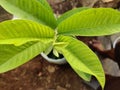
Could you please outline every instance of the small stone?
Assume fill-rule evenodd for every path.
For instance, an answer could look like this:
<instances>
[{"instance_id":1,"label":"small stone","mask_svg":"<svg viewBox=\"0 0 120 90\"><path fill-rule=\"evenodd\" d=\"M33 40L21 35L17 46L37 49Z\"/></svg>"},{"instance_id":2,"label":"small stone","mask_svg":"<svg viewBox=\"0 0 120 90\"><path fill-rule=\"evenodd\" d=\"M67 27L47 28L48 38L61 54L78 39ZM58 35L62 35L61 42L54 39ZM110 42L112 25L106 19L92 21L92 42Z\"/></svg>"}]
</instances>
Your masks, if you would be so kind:
<instances>
[{"instance_id":1,"label":"small stone","mask_svg":"<svg viewBox=\"0 0 120 90\"><path fill-rule=\"evenodd\" d=\"M48 72L52 73L55 72L55 67L49 65L47 68Z\"/></svg>"},{"instance_id":2,"label":"small stone","mask_svg":"<svg viewBox=\"0 0 120 90\"><path fill-rule=\"evenodd\" d=\"M66 84L65 86L66 88L70 88L72 86L70 84Z\"/></svg>"},{"instance_id":3,"label":"small stone","mask_svg":"<svg viewBox=\"0 0 120 90\"><path fill-rule=\"evenodd\" d=\"M60 86L57 86L56 90L67 90L67 89Z\"/></svg>"},{"instance_id":4,"label":"small stone","mask_svg":"<svg viewBox=\"0 0 120 90\"><path fill-rule=\"evenodd\" d=\"M42 76L42 72L39 72L38 75L39 77Z\"/></svg>"}]
</instances>

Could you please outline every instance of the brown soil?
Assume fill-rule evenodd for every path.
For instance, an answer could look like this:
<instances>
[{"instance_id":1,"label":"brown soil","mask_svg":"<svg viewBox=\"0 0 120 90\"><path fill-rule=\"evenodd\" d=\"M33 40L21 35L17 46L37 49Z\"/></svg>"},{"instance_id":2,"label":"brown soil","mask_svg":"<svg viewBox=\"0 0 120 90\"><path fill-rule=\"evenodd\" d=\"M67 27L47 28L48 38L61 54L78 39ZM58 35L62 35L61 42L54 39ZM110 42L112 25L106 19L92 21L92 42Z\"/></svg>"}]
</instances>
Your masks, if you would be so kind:
<instances>
[{"instance_id":1,"label":"brown soil","mask_svg":"<svg viewBox=\"0 0 120 90\"><path fill-rule=\"evenodd\" d=\"M13 16L9 13L6 11L0 6L0 22L7 20L12 19Z\"/></svg>"},{"instance_id":2,"label":"brown soil","mask_svg":"<svg viewBox=\"0 0 120 90\"><path fill-rule=\"evenodd\" d=\"M6 73L0 74L0 90L92 90L92 89L84 84L82 80L71 68L68 64L62 65L57 65L51 64L45 61L41 56L37 56L36 58L14 70L10 71Z\"/></svg>"}]
</instances>

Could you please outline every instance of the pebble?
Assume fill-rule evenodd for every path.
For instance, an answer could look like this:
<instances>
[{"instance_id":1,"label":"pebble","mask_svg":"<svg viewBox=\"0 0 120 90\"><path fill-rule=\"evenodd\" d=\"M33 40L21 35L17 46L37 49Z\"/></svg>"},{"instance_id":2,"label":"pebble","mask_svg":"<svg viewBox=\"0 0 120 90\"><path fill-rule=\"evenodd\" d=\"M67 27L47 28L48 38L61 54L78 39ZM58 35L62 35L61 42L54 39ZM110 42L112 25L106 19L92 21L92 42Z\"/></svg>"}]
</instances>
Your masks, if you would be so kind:
<instances>
[{"instance_id":1,"label":"pebble","mask_svg":"<svg viewBox=\"0 0 120 90\"><path fill-rule=\"evenodd\" d=\"M54 73L55 71L55 67L54 67L50 65L47 67L48 72L50 73Z\"/></svg>"},{"instance_id":2,"label":"pebble","mask_svg":"<svg viewBox=\"0 0 120 90\"><path fill-rule=\"evenodd\" d=\"M57 86L56 90L67 90L67 89L60 86Z\"/></svg>"}]
</instances>

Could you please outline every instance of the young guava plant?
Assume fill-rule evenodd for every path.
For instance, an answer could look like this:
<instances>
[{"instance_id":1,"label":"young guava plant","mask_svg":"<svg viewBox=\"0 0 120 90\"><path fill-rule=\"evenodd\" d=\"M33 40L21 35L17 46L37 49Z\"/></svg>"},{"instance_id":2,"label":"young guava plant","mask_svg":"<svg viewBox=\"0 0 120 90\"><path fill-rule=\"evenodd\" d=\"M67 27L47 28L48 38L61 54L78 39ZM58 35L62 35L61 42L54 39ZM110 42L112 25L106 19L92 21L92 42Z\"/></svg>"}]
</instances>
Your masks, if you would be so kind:
<instances>
[{"instance_id":1,"label":"young guava plant","mask_svg":"<svg viewBox=\"0 0 120 90\"><path fill-rule=\"evenodd\" d=\"M114 34L115 33L120 32L120 12L116 10L109 8L77 8L69 11L57 18L56 17L53 12L46 0L0 0L0 5L6 9L9 12L20 18L17 20L10 20L0 23L0 73L2 73L13 69L25 63L42 52L44 52L50 48L54 49L57 56L57 52L63 54L63 55L76 73L82 78L87 81L90 81L92 75L96 77L102 87L103 88L104 88L105 82L105 78L103 69L101 64L98 58L90 48L81 41L77 40L74 36L98 36Z\"/></svg>"}]
</instances>

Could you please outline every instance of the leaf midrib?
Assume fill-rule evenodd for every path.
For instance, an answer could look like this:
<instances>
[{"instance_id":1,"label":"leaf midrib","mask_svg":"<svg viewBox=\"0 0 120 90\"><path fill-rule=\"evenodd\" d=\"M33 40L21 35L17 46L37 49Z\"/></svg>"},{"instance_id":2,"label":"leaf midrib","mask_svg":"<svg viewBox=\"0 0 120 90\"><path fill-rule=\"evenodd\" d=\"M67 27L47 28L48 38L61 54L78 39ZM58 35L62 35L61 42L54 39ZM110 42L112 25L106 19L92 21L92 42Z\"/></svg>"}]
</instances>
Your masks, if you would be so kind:
<instances>
[{"instance_id":1,"label":"leaf midrib","mask_svg":"<svg viewBox=\"0 0 120 90\"><path fill-rule=\"evenodd\" d=\"M73 29L63 31L58 33L59 34L67 34L71 33L72 35L72 31L74 33L81 31L79 30L89 29L87 30L92 29L104 27L102 28L107 27L109 27L120 26L120 24L104 24L102 25L95 26L91 27L87 27L83 28L82 27L78 28L71 28Z\"/></svg>"},{"instance_id":2,"label":"leaf midrib","mask_svg":"<svg viewBox=\"0 0 120 90\"><path fill-rule=\"evenodd\" d=\"M28 38L30 37L26 38L28 37L23 38L19 37L21 38L12 38L0 39L1 40L16 40L23 39L27 39L38 40L42 40L49 39L53 40L53 37L47 37L43 38L45 37L41 38L42 37L38 38L33 38L35 37L31 38L33 37Z\"/></svg>"}]
</instances>

